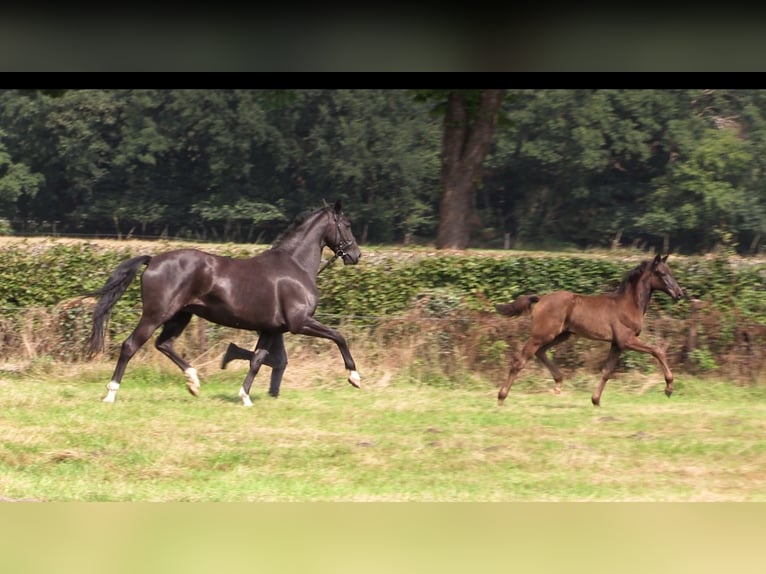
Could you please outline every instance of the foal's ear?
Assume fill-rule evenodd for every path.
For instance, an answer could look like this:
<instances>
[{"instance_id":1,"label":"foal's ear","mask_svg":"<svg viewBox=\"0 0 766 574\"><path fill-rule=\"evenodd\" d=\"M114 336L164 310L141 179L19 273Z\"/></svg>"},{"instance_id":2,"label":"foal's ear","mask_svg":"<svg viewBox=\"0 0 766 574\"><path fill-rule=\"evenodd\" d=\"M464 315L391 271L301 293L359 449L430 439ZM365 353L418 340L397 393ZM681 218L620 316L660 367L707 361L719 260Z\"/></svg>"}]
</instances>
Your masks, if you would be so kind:
<instances>
[{"instance_id":1,"label":"foal's ear","mask_svg":"<svg viewBox=\"0 0 766 574\"><path fill-rule=\"evenodd\" d=\"M342 209L341 201L342 200L338 199L335 204L334 207L335 212L339 214L340 214Z\"/></svg>"},{"instance_id":2,"label":"foal's ear","mask_svg":"<svg viewBox=\"0 0 766 574\"><path fill-rule=\"evenodd\" d=\"M663 261L663 260L660 254L658 252L655 257L653 261L653 265L658 265L659 263Z\"/></svg>"},{"instance_id":3,"label":"foal's ear","mask_svg":"<svg viewBox=\"0 0 766 574\"><path fill-rule=\"evenodd\" d=\"M666 254L661 260L663 263L666 262L669 255L670 254Z\"/></svg>"}]
</instances>

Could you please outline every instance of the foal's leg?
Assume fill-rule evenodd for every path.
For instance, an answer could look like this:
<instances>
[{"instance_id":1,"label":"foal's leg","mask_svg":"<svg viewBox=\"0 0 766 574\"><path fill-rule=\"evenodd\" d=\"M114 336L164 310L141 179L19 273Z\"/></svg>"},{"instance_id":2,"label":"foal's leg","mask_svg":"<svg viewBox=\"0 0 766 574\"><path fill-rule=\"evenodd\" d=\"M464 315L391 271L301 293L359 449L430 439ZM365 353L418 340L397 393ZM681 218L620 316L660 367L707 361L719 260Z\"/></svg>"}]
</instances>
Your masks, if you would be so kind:
<instances>
[{"instance_id":1,"label":"foal's leg","mask_svg":"<svg viewBox=\"0 0 766 574\"><path fill-rule=\"evenodd\" d=\"M666 384L665 393L668 398L672 395L673 389L673 382L674 378L671 370L666 360L665 353L658 347L646 343L642 341L637 337L633 337L628 340L624 346L628 349L650 354L659 362L663 372Z\"/></svg>"},{"instance_id":2,"label":"foal's leg","mask_svg":"<svg viewBox=\"0 0 766 574\"><path fill-rule=\"evenodd\" d=\"M539 350L543 346L536 337L531 337L524 346L520 355L515 358L512 363L509 372L506 382L501 388L498 394L498 405L502 405L509 392L511 387L519 373L526 364Z\"/></svg>"},{"instance_id":3,"label":"foal's leg","mask_svg":"<svg viewBox=\"0 0 766 574\"><path fill-rule=\"evenodd\" d=\"M617 344L613 342L611 345L609 355L605 364L602 370L602 377L596 391L592 396L592 404L595 406L600 406L600 399L606 383L609 378L614 371L617 365L617 363L622 351Z\"/></svg>"},{"instance_id":4,"label":"foal's leg","mask_svg":"<svg viewBox=\"0 0 766 574\"><path fill-rule=\"evenodd\" d=\"M361 380L360 376L356 369L355 363L352 357L345 338L339 332L324 325L312 317L308 317L303 323L296 327L290 329L293 334L302 334L322 338L329 339L335 342L343 358L345 367L350 372L348 379L349 383L359 389Z\"/></svg>"},{"instance_id":5,"label":"foal's leg","mask_svg":"<svg viewBox=\"0 0 766 574\"><path fill-rule=\"evenodd\" d=\"M554 361L546 354L548 350L566 340L571 336L571 333L565 332L556 337L554 340L540 347L535 354L537 357L550 372L553 377L556 384L555 390L555 394L560 394L563 380L563 375Z\"/></svg>"},{"instance_id":6,"label":"foal's leg","mask_svg":"<svg viewBox=\"0 0 766 574\"><path fill-rule=\"evenodd\" d=\"M181 334L188 324L191 318L192 314L187 312L179 312L164 323L163 328L155 343L155 347L177 365L184 373L187 378L187 387L190 393L195 396L199 396L200 384L196 369L192 367L190 363L180 356L174 348L173 344L177 337Z\"/></svg>"},{"instance_id":7,"label":"foal's leg","mask_svg":"<svg viewBox=\"0 0 766 574\"><path fill-rule=\"evenodd\" d=\"M144 345L160 324L147 318L143 313L138 324L128 338L122 343L121 348L120 355L111 379L107 386L108 394L104 397L103 402L110 403L114 402L123 376L128 363L140 347Z\"/></svg>"}]
</instances>

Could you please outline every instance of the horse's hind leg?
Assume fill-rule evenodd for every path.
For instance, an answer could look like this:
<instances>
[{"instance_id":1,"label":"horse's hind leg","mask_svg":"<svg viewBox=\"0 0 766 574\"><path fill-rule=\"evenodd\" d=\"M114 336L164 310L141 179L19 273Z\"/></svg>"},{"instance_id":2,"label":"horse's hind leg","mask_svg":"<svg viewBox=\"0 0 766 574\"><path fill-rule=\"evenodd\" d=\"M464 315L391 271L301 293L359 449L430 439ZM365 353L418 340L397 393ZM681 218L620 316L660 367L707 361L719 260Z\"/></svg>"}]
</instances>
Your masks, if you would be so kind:
<instances>
[{"instance_id":1,"label":"horse's hind leg","mask_svg":"<svg viewBox=\"0 0 766 574\"><path fill-rule=\"evenodd\" d=\"M146 319L145 315L143 315L129 337L122 343L119 357L111 380L107 386L107 394L102 401L110 404L114 402L128 363L142 345L143 346L157 328L158 323Z\"/></svg>"},{"instance_id":2,"label":"horse's hind leg","mask_svg":"<svg viewBox=\"0 0 766 574\"><path fill-rule=\"evenodd\" d=\"M164 323L163 328L155 343L155 347L177 365L184 373L187 378L187 387L190 393L195 396L199 396L200 384L196 369L192 367L190 363L180 356L174 348L173 344L176 339L183 331L189 323L191 318L192 314L187 312L179 312Z\"/></svg>"},{"instance_id":3,"label":"horse's hind leg","mask_svg":"<svg viewBox=\"0 0 766 574\"><path fill-rule=\"evenodd\" d=\"M259 347L267 349L269 353L264 362L268 366L272 369L270 378L269 395L276 398L279 394L282 380L288 362L284 342L284 337L282 333L278 333L274 335L269 335L266 341L261 336L256 347L256 351Z\"/></svg>"},{"instance_id":4,"label":"horse's hind leg","mask_svg":"<svg viewBox=\"0 0 766 574\"><path fill-rule=\"evenodd\" d=\"M260 368L268 355L268 351L264 349L257 349L252 355L250 362L250 368L244 380L239 392L239 396L242 400L244 405L249 407L253 405L249 395L252 383Z\"/></svg>"},{"instance_id":5,"label":"horse's hind leg","mask_svg":"<svg viewBox=\"0 0 766 574\"><path fill-rule=\"evenodd\" d=\"M549 371L553 377L556 385L554 390L555 394L560 394L563 381L563 375L554 361L546 355L548 350L566 340L570 337L571 333L565 332L556 337L553 341L542 346L538 349L535 355L540 361Z\"/></svg>"},{"instance_id":6,"label":"horse's hind leg","mask_svg":"<svg viewBox=\"0 0 766 574\"><path fill-rule=\"evenodd\" d=\"M521 354L514 359L510 368L506 383L503 385L498 393L498 404L502 405L509 392L511 387L519 373L530 359L536 354L541 345L536 339L532 338L525 345L522 350Z\"/></svg>"},{"instance_id":7,"label":"horse's hind leg","mask_svg":"<svg viewBox=\"0 0 766 574\"><path fill-rule=\"evenodd\" d=\"M259 337L255 350L262 349L268 350L268 354L262 363L272 368L270 382L269 395L276 398L279 394L282 380L288 362L282 333L273 334L264 334ZM222 359L221 367L223 370L230 361L239 359L251 361L254 356L254 352L243 348L233 343L230 343Z\"/></svg>"},{"instance_id":8,"label":"horse's hind leg","mask_svg":"<svg viewBox=\"0 0 766 574\"><path fill-rule=\"evenodd\" d=\"M618 360L621 354L621 350L617 344L612 343L607 361L602 369L602 378L596 391L592 396L592 404L595 406L600 406L600 399L606 383L609 378L616 368Z\"/></svg>"},{"instance_id":9,"label":"horse's hind leg","mask_svg":"<svg viewBox=\"0 0 766 574\"><path fill-rule=\"evenodd\" d=\"M251 360L254 351L240 347L234 343L230 342L222 358L220 369L226 369L228 363L234 360Z\"/></svg>"}]
</instances>

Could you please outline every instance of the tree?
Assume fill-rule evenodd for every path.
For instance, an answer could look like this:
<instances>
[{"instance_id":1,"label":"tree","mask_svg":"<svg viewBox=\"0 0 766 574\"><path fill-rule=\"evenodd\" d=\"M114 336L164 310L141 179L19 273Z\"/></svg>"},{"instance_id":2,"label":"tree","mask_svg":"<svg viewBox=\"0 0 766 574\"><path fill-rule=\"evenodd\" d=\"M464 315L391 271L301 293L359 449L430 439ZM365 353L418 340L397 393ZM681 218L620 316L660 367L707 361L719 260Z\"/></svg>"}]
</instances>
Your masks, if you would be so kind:
<instances>
[{"instance_id":1,"label":"tree","mask_svg":"<svg viewBox=\"0 0 766 574\"><path fill-rule=\"evenodd\" d=\"M490 89L477 92L451 91L447 95L447 104L444 122L441 175L442 193L439 209L439 220L436 244L437 249L464 249L468 246L470 237L470 223L473 215L476 189L481 177L483 162L489 150L500 107L506 90Z\"/></svg>"},{"instance_id":2,"label":"tree","mask_svg":"<svg viewBox=\"0 0 766 574\"><path fill-rule=\"evenodd\" d=\"M0 216L14 216L16 211L16 204L20 196L34 197L44 180L42 174L32 172L26 164L13 161L3 142L4 131L0 130Z\"/></svg>"},{"instance_id":3,"label":"tree","mask_svg":"<svg viewBox=\"0 0 766 574\"><path fill-rule=\"evenodd\" d=\"M433 212L439 196L439 155L440 121L429 116L427 104L413 102L411 95L403 90L326 90L299 93L304 109L302 116L288 132L295 134L302 153L296 157L301 160L295 170L313 195L311 203L315 204L322 199L343 198L358 228L356 235L360 242L408 240L418 234L433 237Z\"/></svg>"}]
</instances>

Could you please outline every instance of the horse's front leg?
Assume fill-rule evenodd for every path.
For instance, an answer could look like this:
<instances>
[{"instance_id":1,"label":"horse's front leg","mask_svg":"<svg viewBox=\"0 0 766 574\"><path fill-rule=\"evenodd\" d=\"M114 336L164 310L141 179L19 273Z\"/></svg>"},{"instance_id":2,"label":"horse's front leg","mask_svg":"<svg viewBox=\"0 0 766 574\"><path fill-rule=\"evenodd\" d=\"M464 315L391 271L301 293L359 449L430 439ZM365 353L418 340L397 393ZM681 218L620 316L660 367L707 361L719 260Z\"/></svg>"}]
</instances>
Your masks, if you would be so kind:
<instances>
[{"instance_id":1,"label":"horse's front leg","mask_svg":"<svg viewBox=\"0 0 766 574\"><path fill-rule=\"evenodd\" d=\"M312 317L308 317L301 325L292 329L291 332L295 334L300 334L333 340L336 343L344 361L345 368L349 371L348 382L356 388L360 388L361 378L356 368L355 362L352 357L347 343L345 338L337 331L324 325Z\"/></svg>"},{"instance_id":2,"label":"horse's front leg","mask_svg":"<svg viewBox=\"0 0 766 574\"><path fill-rule=\"evenodd\" d=\"M663 372L666 384L665 393L668 398L673 394L673 382L674 378L671 370L667 362L665 354L660 348L648 344L642 341L637 337L633 337L626 343L625 347L632 350L645 353L650 354L659 362Z\"/></svg>"},{"instance_id":3,"label":"horse's front leg","mask_svg":"<svg viewBox=\"0 0 766 574\"><path fill-rule=\"evenodd\" d=\"M250 362L250 368L245 378L238 394L244 405L249 407L253 405L249 395L253 380L267 356L269 352L264 349L258 349L254 352Z\"/></svg>"}]
</instances>

